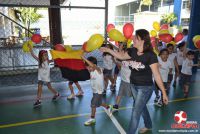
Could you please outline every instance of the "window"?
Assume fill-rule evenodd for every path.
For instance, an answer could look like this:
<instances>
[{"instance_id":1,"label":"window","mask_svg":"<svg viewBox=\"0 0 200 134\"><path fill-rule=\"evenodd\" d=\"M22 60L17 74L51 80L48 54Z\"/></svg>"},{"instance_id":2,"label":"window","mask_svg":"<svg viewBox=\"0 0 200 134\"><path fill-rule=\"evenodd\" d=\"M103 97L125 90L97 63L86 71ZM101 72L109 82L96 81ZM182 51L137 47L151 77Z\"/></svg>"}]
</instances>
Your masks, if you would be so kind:
<instances>
[{"instance_id":1,"label":"window","mask_svg":"<svg viewBox=\"0 0 200 134\"><path fill-rule=\"evenodd\" d=\"M188 1L183 1L183 4L182 9L186 9L189 8L190 2L187 0Z\"/></svg>"}]
</instances>

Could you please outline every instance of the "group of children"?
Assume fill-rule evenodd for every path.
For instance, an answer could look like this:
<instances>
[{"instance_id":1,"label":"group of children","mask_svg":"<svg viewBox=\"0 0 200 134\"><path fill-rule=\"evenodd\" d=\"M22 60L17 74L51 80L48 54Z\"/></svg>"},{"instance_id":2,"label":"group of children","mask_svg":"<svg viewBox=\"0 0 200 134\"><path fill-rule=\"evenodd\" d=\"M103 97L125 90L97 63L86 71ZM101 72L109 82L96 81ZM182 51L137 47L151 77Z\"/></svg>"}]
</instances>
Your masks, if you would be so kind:
<instances>
[{"instance_id":1,"label":"group of children","mask_svg":"<svg viewBox=\"0 0 200 134\"><path fill-rule=\"evenodd\" d=\"M122 96L132 96L130 78L131 71L129 67L129 60L124 61L120 61L115 59L111 55L107 53L103 53L103 68L97 67L97 59L94 57L89 57L86 59L83 55L82 57L88 70L90 74L91 87L93 92L93 96L91 102L91 118L83 124L90 125L95 124L95 118L96 108L102 106L111 113L119 108L120 101ZM161 49L158 56L159 69L164 85L167 90L167 94L169 94L170 85L172 84L173 75L175 74L174 79L174 88L176 85L176 79L179 75L180 79L179 84L183 87L184 97L188 97L189 89L192 73L192 66L198 66L198 64L193 64L194 52L186 49L186 44L183 42L179 43L176 51L173 44L167 44L166 47ZM38 88L37 99L34 104L34 108L41 105L41 101L42 87L45 82L48 88L54 95L52 99L55 102L61 95L51 86L50 79L50 70L49 63L54 62L48 59L48 52L44 50L40 50L38 57L33 53L32 47L29 47L32 56L37 60L39 65L38 74ZM113 93L116 89L116 78L121 70L121 81L118 94L114 105L108 105L102 102L103 94L106 94L106 90L109 82L108 83L109 79L111 83L110 89ZM79 84L78 81L69 81L69 87L72 94L66 98L73 99L77 96L82 96L84 93ZM155 83L155 91L156 97L154 101L159 107L163 105L162 93L159 93L160 91L157 85ZM127 43L119 43L119 47L118 51L127 52ZM75 95L73 88L73 84L74 82L78 89L80 91ZM113 78L113 68L114 64L116 64L114 74ZM106 47L112 48L111 44Z\"/></svg>"},{"instance_id":2,"label":"group of children","mask_svg":"<svg viewBox=\"0 0 200 134\"><path fill-rule=\"evenodd\" d=\"M183 41L178 44L176 49L173 44L168 44L167 43L166 48L162 48L159 53L158 58L159 65L159 69L164 85L167 90L167 94L169 94L170 87L171 83L173 86L175 89L176 87L176 83L178 76L179 78L179 84L183 90L184 96L184 98L187 98L189 93L189 86L191 82L192 71L192 67L195 66L199 66L199 64L194 64L193 61L195 52L186 48L186 42ZM160 91L157 85L155 83L155 92L156 96L154 101L156 105L160 107L163 105L162 98L162 92L160 96L159 94L159 90ZM173 77L174 75L174 81L173 85L172 83Z\"/></svg>"}]
</instances>

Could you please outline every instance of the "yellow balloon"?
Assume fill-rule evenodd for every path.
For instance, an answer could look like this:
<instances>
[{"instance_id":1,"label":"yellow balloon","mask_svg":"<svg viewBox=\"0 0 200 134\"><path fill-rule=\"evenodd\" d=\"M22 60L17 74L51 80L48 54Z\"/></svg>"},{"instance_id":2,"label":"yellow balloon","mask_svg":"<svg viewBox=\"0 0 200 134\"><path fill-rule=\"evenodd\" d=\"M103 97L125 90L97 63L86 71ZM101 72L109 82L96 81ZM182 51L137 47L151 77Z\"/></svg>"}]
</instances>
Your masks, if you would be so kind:
<instances>
[{"instance_id":1,"label":"yellow balloon","mask_svg":"<svg viewBox=\"0 0 200 134\"><path fill-rule=\"evenodd\" d=\"M200 35L197 35L192 38L194 39L192 39L194 44L196 44L197 41L200 40Z\"/></svg>"},{"instance_id":2,"label":"yellow balloon","mask_svg":"<svg viewBox=\"0 0 200 134\"><path fill-rule=\"evenodd\" d=\"M127 44L127 48L130 48L132 44L132 39L128 39Z\"/></svg>"},{"instance_id":3,"label":"yellow balloon","mask_svg":"<svg viewBox=\"0 0 200 134\"><path fill-rule=\"evenodd\" d=\"M108 34L110 39L115 40L113 41L124 42L126 41L126 39L121 32L116 29L111 29L109 33Z\"/></svg>"},{"instance_id":4,"label":"yellow balloon","mask_svg":"<svg viewBox=\"0 0 200 134\"><path fill-rule=\"evenodd\" d=\"M95 34L91 36L87 42L86 49L86 51L90 52L96 49L97 49L102 46L102 45L104 41L104 37L100 34Z\"/></svg>"},{"instance_id":5,"label":"yellow balloon","mask_svg":"<svg viewBox=\"0 0 200 134\"><path fill-rule=\"evenodd\" d=\"M172 41L167 44L170 44L175 45L177 44L173 41Z\"/></svg>"},{"instance_id":6,"label":"yellow balloon","mask_svg":"<svg viewBox=\"0 0 200 134\"><path fill-rule=\"evenodd\" d=\"M73 49L71 45L64 45L65 50L68 52L73 50Z\"/></svg>"},{"instance_id":7,"label":"yellow balloon","mask_svg":"<svg viewBox=\"0 0 200 134\"><path fill-rule=\"evenodd\" d=\"M160 22L159 24L156 20L154 23L153 21L153 28L157 31L161 30L160 29Z\"/></svg>"},{"instance_id":8,"label":"yellow balloon","mask_svg":"<svg viewBox=\"0 0 200 134\"><path fill-rule=\"evenodd\" d=\"M153 48L153 52L158 56L159 54L158 50L155 49L157 48Z\"/></svg>"},{"instance_id":9,"label":"yellow balloon","mask_svg":"<svg viewBox=\"0 0 200 134\"><path fill-rule=\"evenodd\" d=\"M30 40L25 42L24 43L22 47L23 52L30 52L28 45L30 45L33 49L33 42Z\"/></svg>"},{"instance_id":10,"label":"yellow balloon","mask_svg":"<svg viewBox=\"0 0 200 134\"><path fill-rule=\"evenodd\" d=\"M152 37L156 37L157 36L157 32L155 30L151 30L150 34L151 34Z\"/></svg>"},{"instance_id":11,"label":"yellow balloon","mask_svg":"<svg viewBox=\"0 0 200 134\"><path fill-rule=\"evenodd\" d=\"M167 30L160 30L159 33L159 35L164 34L169 34L169 31Z\"/></svg>"}]
</instances>

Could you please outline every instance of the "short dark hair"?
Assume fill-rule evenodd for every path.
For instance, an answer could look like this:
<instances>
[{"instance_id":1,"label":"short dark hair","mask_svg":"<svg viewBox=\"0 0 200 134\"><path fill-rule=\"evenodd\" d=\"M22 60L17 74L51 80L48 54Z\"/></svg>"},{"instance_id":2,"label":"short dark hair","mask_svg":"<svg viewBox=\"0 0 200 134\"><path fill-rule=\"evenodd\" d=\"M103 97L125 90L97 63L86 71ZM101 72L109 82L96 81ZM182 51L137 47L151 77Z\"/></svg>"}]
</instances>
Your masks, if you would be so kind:
<instances>
[{"instance_id":1,"label":"short dark hair","mask_svg":"<svg viewBox=\"0 0 200 134\"><path fill-rule=\"evenodd\" d=\"M185 47L185 42L184 41L180 43L179 42L178 47L179 49L183 47L184 45Z\"/></svg>"},{"instance_id":2,"label":"short dark hair","mask_svg":"<svg viewBox=\"0 0 200 134\"><path fill-rule=\"evenodd\" d=\"M174 45L170 43L168 45L167 43L167 48L172 47L174 47Z\"/></svg>"},{"instance_id":3,"label":"short dark hair","mask_svg":"<svg viewBox=\"0 0 200 134\"><path fill-rule=\"evenodd\" d=\"M142 39L140 40L144 40L143 52L152 51L153 49L151 43L150 35L148 31L145 29L138 29L140 30L136 30L136 36L138 36Z\"/></svg>"},{"instance_id":4,"label":"short dark hair","mask_svg":"<svg viewBox=\"0 0 200 134\"><path fill-rule=\"evenodd\" d=\"M191 50L190 49L187 53L187 55L195 55L195 52Z\"/></svg>"},{"instance_id":5,"label":"short dark hair","mask_svg":"<svg viewBox=\"0 0 200 134\"><path fill-rule=\"evenodd\" d=\"M91 62L96 65L97 65L97 59L95 57L91 56L86 59ZM87 64L86 63L86 65L87 65Z\"/></svg>"},{"instance_id":6,"label":"short dark hair","mask_svg":"<svg viewBox=\"0 0 200 134\"><path fill-rule=\"evenodd\" d=\"M159 56L163 54L165 52L167 52L169 55L169 53L168 49L164 48L165 49L161 49L159 53Z\"/></svg>"}]
</instances>

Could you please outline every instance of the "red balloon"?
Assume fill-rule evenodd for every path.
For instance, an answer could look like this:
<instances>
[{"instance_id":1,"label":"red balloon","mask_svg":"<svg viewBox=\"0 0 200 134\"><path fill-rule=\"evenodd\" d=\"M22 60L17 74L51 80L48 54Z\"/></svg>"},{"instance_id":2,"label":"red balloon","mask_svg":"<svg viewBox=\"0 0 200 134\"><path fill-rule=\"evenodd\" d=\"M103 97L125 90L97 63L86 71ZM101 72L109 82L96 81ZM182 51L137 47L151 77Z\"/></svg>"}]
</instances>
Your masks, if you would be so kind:
<instances>
[{"instance_id":1,"label":"red balloon","mask_svg":"<svg viewBox=\"0 0 200 134\"><path fill-rule=\"evenodd\" d=\"M40 34L33 34L31 38L32 41L37 44L41 42L42 38Z\"/></svg>"},{"instance_id":2,"label":"red balloon","mask_svg":"<svg viewBox=\"0 0 200 134\"><path fill-rule=\"evenodd\" d=\"M109 32L110 32L110 30L115 28L114 24L108 24L106 28L106 31Z\"/></svg>"},{"instance_id":3,"label":"red balloon","mask_svg":"<svg viewBox=\"0 0 200 134\"><path fill-rule=\"evenodd\" d=\"M156 40L156 38L155 37L151 37L151 42Z\"/></svg>"},{"instance_id":4,"label":"red balloon","mask_svg":"<svg viewBox=\"0 0 200 134\"><path fill-rule=\"evenodd\" d=\"M54 46L55 50L62 51L66 51L63 45L61 44L57 44Z\"/></svg>"},{"instance_id":5,"label":"red balloon","mask_svg":"<svg viewBox=\"0 0 200 134\"><path fill-rule=\"evenodd\" d=\"M200 48L200 40L199 40L197 41L196 41L195 45L199 50Z\"/></svg>"},{"instance_id":6,"label":"red balloon","mask_svg":"<svg viewBox=\"0 0 200 134\"><path fill-rule=\"evenodd\" d=\"M171 42L173 39L172 35L170 34L161 34L160 36L159 34L159 39L164 42L167 43Z\"/></svg>"},{"instance_id":7,"label":"red balloon","mask_svg":"<svg viewBox=\"0 0 200 134\"><path fill-rule=\"evenodd\" d=\"M128 39L132 37L132 32L133 34L134 29L133 25L130 23L126 23L123 28L123 33L127 40Z\"/></svg>"},{"instance_id":8,"label":"red balloon","mask_svg":"<svg viewBox=\"0 0 200 134\"><path fill-rule=\"evenodd\" d=\"M177 42L181 41L184 37L183 33L177 33L174 39L175 42Z\"/></svg>"},{"instance_id":9,"label":"red balloon","mask_svg":"<svg viewBox=\"0 0 200 134\"><path fill-rule=\"evenodd\" d=\"M165 24L161 25L160 31L161 30L166 30L170 27L169 26L168 24Z\"/></svg>"}]
</instances>

